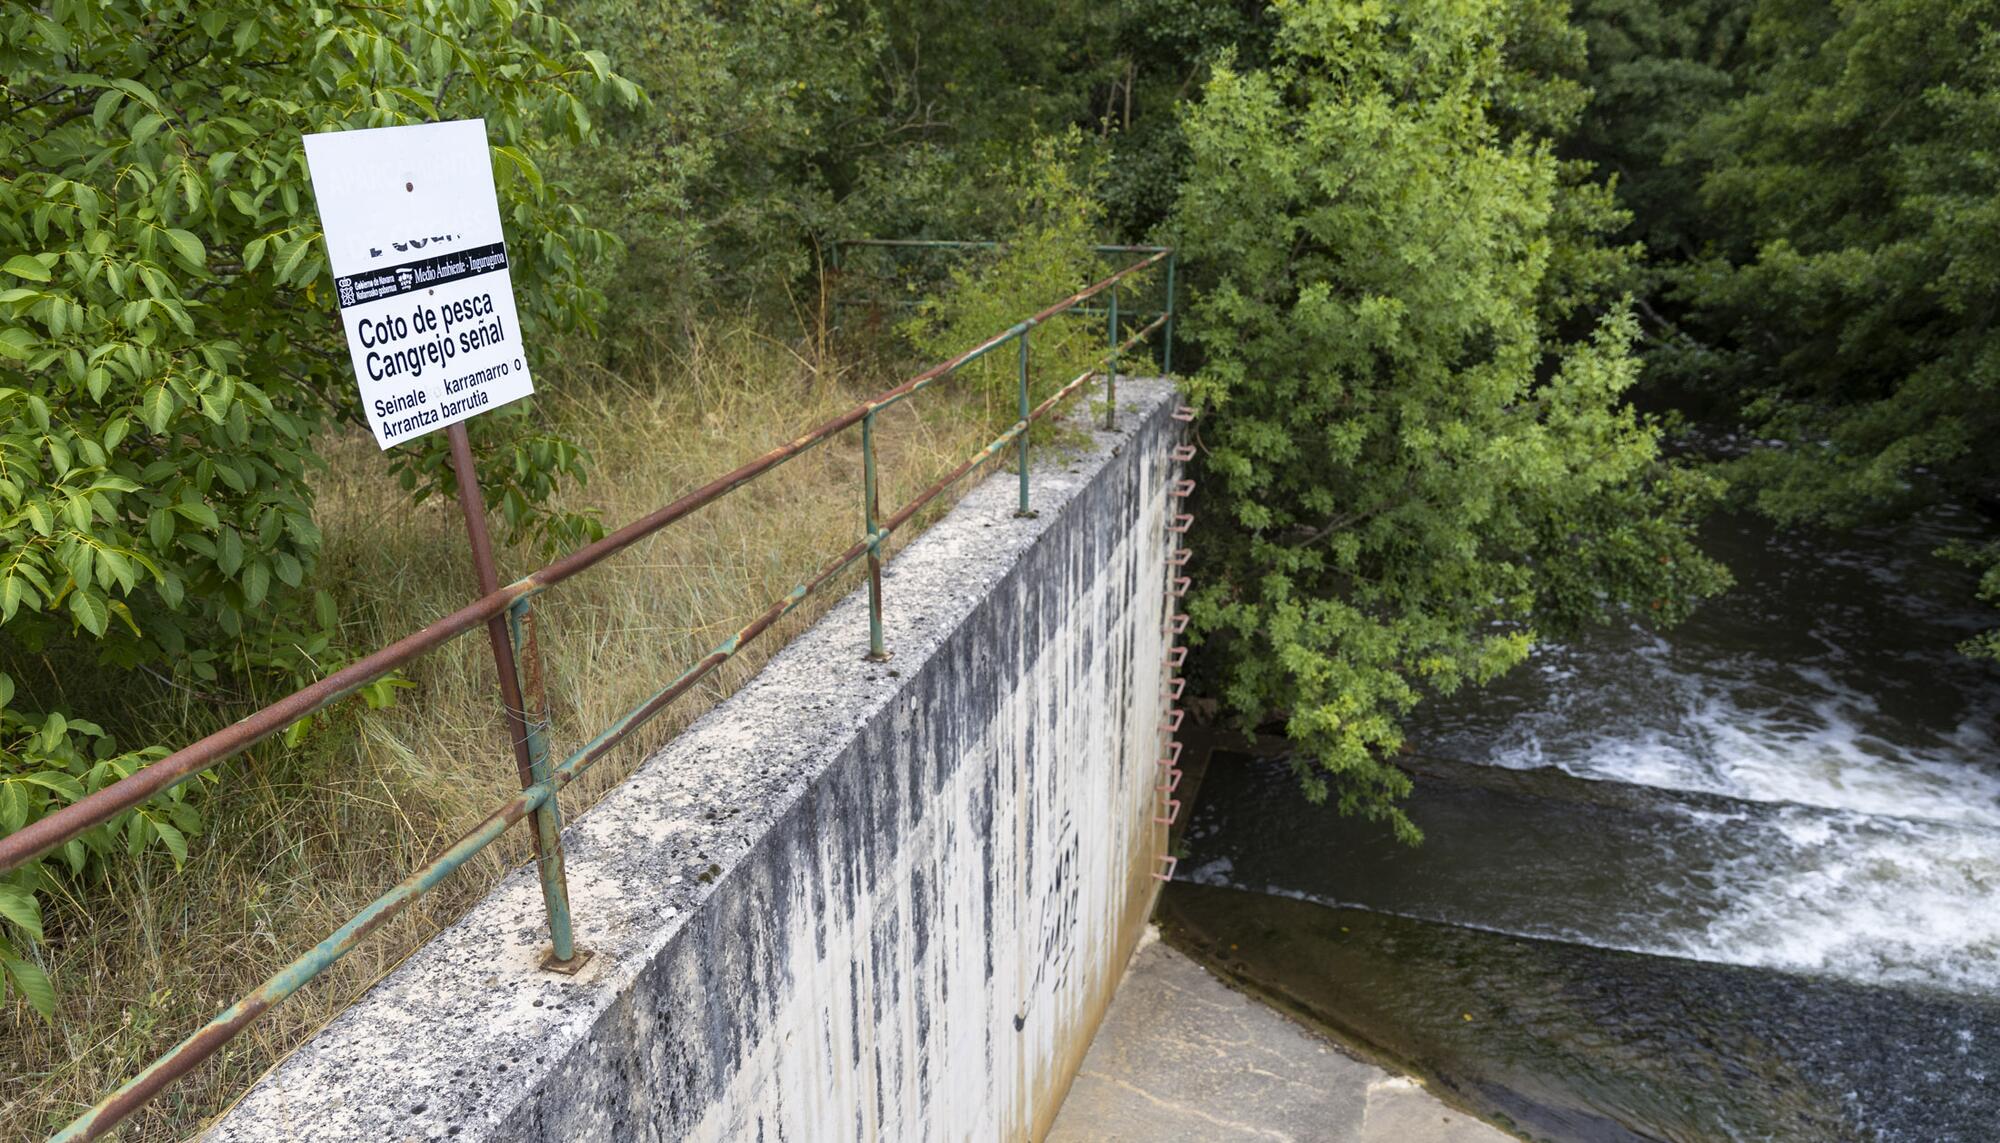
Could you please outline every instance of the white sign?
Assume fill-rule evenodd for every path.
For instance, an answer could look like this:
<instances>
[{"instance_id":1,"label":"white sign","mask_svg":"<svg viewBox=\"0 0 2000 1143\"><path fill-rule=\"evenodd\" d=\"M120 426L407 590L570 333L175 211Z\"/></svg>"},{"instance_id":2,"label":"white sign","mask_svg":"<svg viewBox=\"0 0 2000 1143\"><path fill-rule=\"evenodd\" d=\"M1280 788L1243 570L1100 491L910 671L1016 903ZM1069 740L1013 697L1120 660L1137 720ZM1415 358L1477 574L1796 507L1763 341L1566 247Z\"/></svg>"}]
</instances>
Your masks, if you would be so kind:
<instances>
[{"instance_id":1,"label":"white sign","mask_svg":"<svg viewBox=\"0 0 2000 1143\"><path fill-rule=\"evenodd\" d=\"M533 391L521 338L483 119L307 135L304 143L348 345L368 422L383 450L528 395Z\"/></svg>"}]
</instances>

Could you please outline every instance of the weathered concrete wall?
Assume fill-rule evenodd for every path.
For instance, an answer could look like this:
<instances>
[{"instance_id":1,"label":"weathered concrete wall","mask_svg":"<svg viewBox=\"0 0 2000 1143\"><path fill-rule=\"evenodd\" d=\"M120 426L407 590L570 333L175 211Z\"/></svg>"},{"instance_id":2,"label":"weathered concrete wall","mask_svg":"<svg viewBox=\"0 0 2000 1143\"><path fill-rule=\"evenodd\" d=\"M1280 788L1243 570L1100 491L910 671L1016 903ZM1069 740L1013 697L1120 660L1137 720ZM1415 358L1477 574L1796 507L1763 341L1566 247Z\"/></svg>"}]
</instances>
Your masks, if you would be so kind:
<instances>
[{"instance_id":1,"label":"weathered concrete wall","mask_svg":"<svg viewBox=\"0 0 2000 1143\"><path fill-rule=\"evenodd\" d=\"M890 664L866 664L866 603L857 593L780 653L753 682L692 727L564 833L579 941L596 955L574 979L537 970L544 929L532 871L522 870L263 1080L208 1137L214 1140L774 1140L1039 1138L1049 1127L1150 911L1163 835L1151 803L1163 691L1168 450L1178 437L1165 384L1124 382L1121 425L1073 455L1042 461L1033 477L1034 520L1013 518L1014 477L994 476L891 562L884 576Z\"/></svg>"}]
</instances>

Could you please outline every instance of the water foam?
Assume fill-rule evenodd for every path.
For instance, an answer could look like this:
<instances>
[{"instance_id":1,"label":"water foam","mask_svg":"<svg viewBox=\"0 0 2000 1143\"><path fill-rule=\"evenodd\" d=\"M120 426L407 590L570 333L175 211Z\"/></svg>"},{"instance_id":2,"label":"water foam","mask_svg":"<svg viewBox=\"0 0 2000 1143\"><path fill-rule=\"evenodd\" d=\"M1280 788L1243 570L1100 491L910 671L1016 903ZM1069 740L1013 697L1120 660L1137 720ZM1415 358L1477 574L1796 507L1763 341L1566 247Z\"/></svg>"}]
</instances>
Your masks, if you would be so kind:
<instances>
[{"instance_id":1,"label":"water foam","mask_svg":"<svg viewBox=\"0 0 2000 1143\"><path fill-rule=\"evenodd\" d=\"M1553 767L1582 778L1915 820L1958 823L2000 829L2000 771L1981 761L1995 754L1991 703L1979 703L1943 732L1888 725L1875 698L1818 667L1793 666L1782 671L1788 687L1768 685L1777 665L1753 656L1719 657L1692 671L1664 640L1634 630L1618 658L1622 695L1592 694L1589 680L1610 673L1604 650L1548 647L1534 658L1540 709L1517 712L1489 738L1486 750L1453 749L1454 757L1515 769Z\"/></svg>"},{"instance_id":2,"label":"water foam","mask_svg":"<svg viewBox=\"0 0 2000 1143\"><path fill-rule=\"evenodd\" d=\"M2000 834L1985 830L1848 813L1830 814L1788 806L1761 822L1758 851L1719 863L1715 873L1728 888L1729 905L1700 932L1690 932L1661 950L1700 959L1829 975L1868 982L1934 986L1954 991L2000 994L2000 910L1991 904L2000 888Z\"/></svg>"},{"instance_id":3,"label":"water foam","mask_svg":"<svg viewBox=\"0 0 2000 1143\"><path fill-rule=\"evenodd\" d=\"M1185 840L1192 851L1179 876L1184 880L1518 936L1856 981L2000 997L2000 910L1990 906L2000 888L2000 828L1745 800L1682 800L1669 791L1654 799L1599 804L1555 786L1501 808L1482 809L1481 795L1436 773L1423 782L1413 810L1435 833L1420 850L1394 852L1298 799L1287 767L1274 761L1210 776ZM1299 838L1316 838L1322 859L1300 860ZM1589 831L1566 844L1542 844L1529 839L1565 836L1568 831Z\"/></svg>"}]
</instances>

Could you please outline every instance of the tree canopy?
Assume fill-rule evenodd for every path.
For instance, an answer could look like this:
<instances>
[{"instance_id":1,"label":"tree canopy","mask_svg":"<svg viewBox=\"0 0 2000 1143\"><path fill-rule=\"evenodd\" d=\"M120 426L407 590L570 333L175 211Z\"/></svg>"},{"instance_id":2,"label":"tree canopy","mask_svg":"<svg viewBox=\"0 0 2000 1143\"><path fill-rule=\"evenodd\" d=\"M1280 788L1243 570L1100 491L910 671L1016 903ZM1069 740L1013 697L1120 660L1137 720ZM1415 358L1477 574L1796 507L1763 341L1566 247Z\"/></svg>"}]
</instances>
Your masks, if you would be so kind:
<instances>
[{"instance_id":1,"label":"tree canopy","mask_svg":"<svg viewBox=\"0 0 2000 1143\"><path fill-rule=\"evenodd\" d=\"M1896 518L1941 500L2000 503L2000 335L1992 321L2000 303L2000 5L1952 0L1765 0L1736 6L1693 0L1657 5L1592 0L1583 5L1585 26L1596 28L1590 75L1610 109L1582 150L1624 167L1650 252L1656 345L1647 353L1649 377L1664 395L1771 443L1723 466L1743 498L1780 523L1852 524ZM1985 570L1984 595L2000 604L2000 545L1961 544L1954 553ZM1966 649L2000 653L2000 632L1989 632Z\"/></svg>"},{"instance_id":2,"label":"tree canopy","mask_svg":"<svg viewBox=\"0 0 2000 1143\"><path fill-rule=\"evenodd\" d=\"M1580 88L1523 75L1509 50L1535 34L1507 4L1376 5L1327 1L1285 4L1270 65L1242 72L1224 62L1184 121L1192 159L1169 230L1207 273L1192 301L1191 335L1206 355L1192 388L1207 412L1196 595L1189 609L1226 703L1249 723L1280 712L1308 792L1418 833L1396 805L1410 781L1394 764L1404 717L1424 694L1488 680L1521 661L1535 637L1624 611L1671 620L1726 579L1689 541L1689 523L1713 491L1712 481L1659 459L1656 432L1622 400L1638 374L1626 305L1603 294L1619 267L1600 236L1619 220L1602 187L1572 181L1536 127L1566 125L1581 105ZM1560 331L1582 312L1587 332L1572 341Z\"/></svg>"}]
</instances>

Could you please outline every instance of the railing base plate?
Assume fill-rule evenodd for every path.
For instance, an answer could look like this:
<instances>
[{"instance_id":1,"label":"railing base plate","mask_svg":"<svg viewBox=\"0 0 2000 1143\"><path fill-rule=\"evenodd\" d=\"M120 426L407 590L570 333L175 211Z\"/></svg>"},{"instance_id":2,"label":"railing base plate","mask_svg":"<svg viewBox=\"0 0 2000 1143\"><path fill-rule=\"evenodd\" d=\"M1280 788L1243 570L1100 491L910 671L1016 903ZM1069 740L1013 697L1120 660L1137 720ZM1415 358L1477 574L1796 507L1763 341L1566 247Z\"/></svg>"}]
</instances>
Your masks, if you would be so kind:
<instances>
[{"instance_id":1,"label":"railing base plate","mask_svg":"<svg viewBox=\"0 0 2000 1143\"><path fill-rule=\"evenodd\" d=\"M570 976L577 975L594 956L590 949L577 948L569 960L557 960L552 948L545 953L539 967L543 970Z\"/></svg>"}]
</instances>

